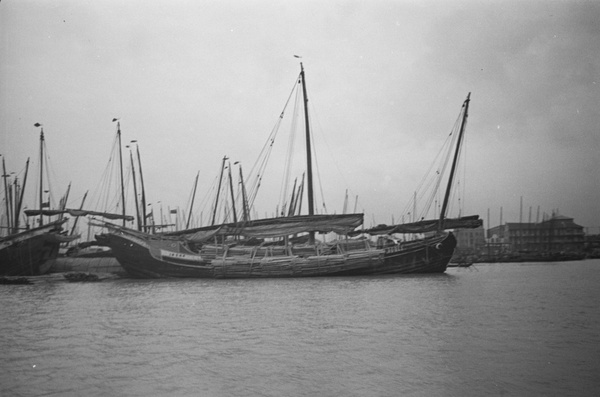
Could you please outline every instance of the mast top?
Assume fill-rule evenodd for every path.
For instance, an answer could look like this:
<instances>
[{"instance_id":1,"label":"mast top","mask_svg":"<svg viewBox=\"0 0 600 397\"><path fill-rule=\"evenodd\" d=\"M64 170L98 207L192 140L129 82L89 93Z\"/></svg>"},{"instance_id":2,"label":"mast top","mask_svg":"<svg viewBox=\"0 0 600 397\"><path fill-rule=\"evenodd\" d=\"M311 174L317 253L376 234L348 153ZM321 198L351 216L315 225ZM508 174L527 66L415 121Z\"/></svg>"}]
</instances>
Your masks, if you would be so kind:
<instances>
[{"instance_id":1,"label":"mast top","mask_svg":"<svg viewBox=\"0 0 600 397\"><path fill-rule=\"evenodd\" d=\"M450 173L446 190L442 207L440 214L439 227L442 228L444 219L445 219L447 210L450 192L452 188L452 184L460 151L461 144L463 137L465 128L466 120L468 116L468 107L471 93L469 92L465 101L462 107L464 109L458 137L456 145L455 152Z\"/></svg>"},{"instance_id":2,"label":"mast top","mask_svg":"<svg viewBox=\"0 0 600 397\"><path fill-rule=\"evenodd\" d=\"M44 140L43 125L40 123L35 123L34 126L37 127L41 127L40 134L40 140Z\"/></svg>"}]
</instances>

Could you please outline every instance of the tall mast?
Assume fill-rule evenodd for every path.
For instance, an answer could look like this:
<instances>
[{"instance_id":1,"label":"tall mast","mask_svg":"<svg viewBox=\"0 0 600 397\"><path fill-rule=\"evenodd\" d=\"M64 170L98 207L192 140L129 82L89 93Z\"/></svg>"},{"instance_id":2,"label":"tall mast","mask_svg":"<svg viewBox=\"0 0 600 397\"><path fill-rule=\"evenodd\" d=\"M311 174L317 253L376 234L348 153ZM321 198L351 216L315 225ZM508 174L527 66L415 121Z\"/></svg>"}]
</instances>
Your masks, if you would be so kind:
<instances>
[{"instance_id":1,"label":"tall mast","mask_svg":"<svg viewBox=\"0 0 600 397\"><path fill-rule=\"evenodd\" d=\"M120 121L113 119L113 121L117 121L117 133L118 141L119 159L120 173L121 195L122 212L123 218L123 226L127 225L126 224L125 215L126 217L125 198L124 188L123 165L122 155L121 138Z\"/></svg>"},{"instance_id":2,"label":"tall mast","mask_svg":"<svg viewBox=\"0 0 600 397\"><path fill-rule=\"evenodd\" d=\"M71 187L71 181L68 186L67 191L65 195L61 200L60 210L64 210L66 207L67 202ZM64 217L64 213L62 213L59 215L59 219L61 219Z\"/></svg>"},{"instance_id":3,"label":"tall mast","mask_svg":"<svg viewBox=\"0 0 600 397\"><path fill-rule=\"evenodd\" d=\"M305 125L306 133L307 169L307 176L308 188L307 192L308 196L308 215L314 215L313 181L312 170L311 147L311 143L308 108L308 99L306 89L306 85L304 69L302 63L300 63L301 67L301 76L304 104ZM309 243L314 243L315 237L315 232L309 232Z\"/></svg>"},{"instance_id":4,"label":"tall mast","mask_svg":"<svg viewBox=\"0 0 600 397\"><path fill-rule=\"evenodd\" d=\"M136 141L136 147L138 162L138 166L140 175L141 195L142 222L143 227L143 231L146 231L146 205L145 189L142 168L141 159L140 155L139 146Z\"/></svg>"},{"instance_id":5,"label":"tall mast","mask_svg":"<svg viewBox=\"0 0 600 397\"><path fill-rule=\"evenodd\" d=\"M18 177L15 177L13 184L14 186L14 203L11 203L11 211L13 211L13 228L16 233L18 230L18 204L20 193L20 187L18 181Z\"/></svg>"},{"instance_id":6,"label":"tall mast","mask_svg":"<svg viewBox=\"0 0 600 397\"><path fill-rule=\"evenodd\" d=\"M417 211L417 192L414 192L413 199L413 217L412 221L415 222L418 220Z\"/></svg>"},{"instance_id":7,"label":"tall mast","mask_svg":"<svg viewBox=\"0 0 600 397\"><path fill-rule=\"evenodd\" d=\"M71 182L70 181L66 193L63 199L63 201L60 210L64 210L66 207L66 206L70 192L71 186Z\"/></svg>"},{"instance_id":8,"label":"tall mast","mask_svg":"<svg viewBox=\"0 0 600 397\"><path fill-rule=\"evenodd\" d=\"M233 187L232 177L231 170L231 165L229 162L228 167L228 174L230 189L230 191L232 202L233 217L234 223L237 223L237 217L235 205L235 197Z\"/></svg>"},{"instance_id":9,"label":"tall mast","mask_svg":"<svg viewBox=\"0 0 600 397\"><path fill-rule=\"evenodd\" d=\"M295 198L292 203L293 207L292 211L290 213L291 216L298 215L300 215L301 211L301 204L303 192L305 173L303 173L302 176L301 182L298 186L296 190Z\"/></svg>"},{"instance_id":10,"label":"tall mast","mask_svg":"<svg viewBox=\"0 0 600 397\"><path fill-rule=\"evenodd\" d=\"M304 178L305 174L303 172L301 183L299 187L298 188L298 193L296 197L297 204L296 202L295 207L296 209L297 207L297 215L301 215L302 204L304 187L305 182Z\"/></svg>"},{"instance_id":11,"label":"tall mast","mask_svg":"<svg viewBox=\"0 0 600 397\"><path fill-rule=\"evenodd\" d=\"M224 170L225 162L228 159L225 155L223 158L222 166L220 174L219 182L217 192L214 209L213 216L211 224L211 226L215 224L216 214L218 206L218 202L221 188L221 186L223 175Z\"/></svg>"},{"instance_id":12,"label":"tall mast","mask_svg":"<svg viewBox=\"0 0 600 397\"><path fill-rule=\"evenodd\" d=\"M28 157L26 164L25 173L22 187L21 191L19 195L17 209L15 215L15 231L19 230L18 229L19 223L19 214L22 207L23 199L24 194L27 180L29 164L30 160Z\"/></svg>"},{"instance_id":13,"label":"tall mast","mask_svg":"<svg viewBox=\"0 0 600 397\"><path fill-rule=\"evenodd\" d=\"M295 203L296 192L297 178L295 178L295 179L292 191L292 195L291 197L287 216L293 216L295 207L294 205Z\"/></svg>"},{"instance_id":14,"label":"tall mast","mask_svg":"<svg viewBox=\"0 0 600 397\"><path fill-rule=\"evenodd\" d=\"M440 215L440 228L444 227L443 226L443 220L445 219L449 197L454 176L461 144L468 115L468 110L470 99L470 93L469 93L463 105L463 117L461 123L460 130L456 146L455 153L447 186L444 199L443 204Z\"/></svg>"},{"instance_id":15,"label":"tall mast","mask_svg":"<svg viewBox=\"0 0 600 397\"><path fill-rule=\"evenodd\" d=\"M43 217L42 213L43 207L43 154L44 138L43 127L41 127L40 138L40 170L39 193L39 207L40 211L39 226L43 226ZM36 126L42 126L38 123L36 123Z\"/></svg>"},{"instance_id":16,"label":"tall mast","mask_svg":"<svg viewBox=\"0 0 600 397\"><path fill-rule=\"evenodd\" d=\"M70 236L73 235L74 232L76 228L79 218L79 216L75 217L73 225L69 234ZM88 191L86 191L83 197L79 210L82 210L86 199L88 194Z\"/></svg>"},{"instance_id":17,"label":"tall mast","mask_svg":"<svg viewBox=\"0 0 600 397\"><path fill-rule=\"evenodd\" d=\"M242 168L241 164L240 163L239 171L240 181L242 188L242 194L243 216L243 220L248 222L249 218L249 211L246 193L246 190L244 182Z\"/></svg>"},{"instance_id":18,"label":"tall mast","mask_svg":"<svg viewBox=\"0 0 600 397\"><path fill-rule=\"evenodd\" d=\"M196 177L195 180L193 193L189 211L188 218L186 224L186 229L190 228L189 227L192 214L193 207L195 198L198 181L199 176L199 172L198 172Z\"/></svg>"},{"instance_id":19,"label":"tall mast","mask_svg":"<svg viewBox=\"0 0 600 397\"><path fill-rule=\"evenodd\" d=\"M7 215L7 219L9 220L13 219L13 215L14 205L13 205L15 194L15 190L16 186L13 187L13 183L8 182L8 203L7 208L9 209L9 213ZM13 226L14 228L14 224L12 221L10 224L12 229Z\"/></svg>"},{"instance_id":20,"label":"tall mast","mask_svg":"<svg viewBox=\"0 0 600 397\"><path fill-rule=\"evenodd\" d=\"M5 161L4 157L2 160L3 168L3 173L2 175L4 180L5 198L6 209L7 223L8 233L10 234L13 226L11 220L10 216L11 210L10 212L9 196L8 185L7 181L8 175L6 172Z\"/></svg>"},{"instance_id":21,"label":"tall mast","mask_svg":"<svg viewBox=\"0 0 600 397\"><path fill-rule=\"evenodd\" d=\"M309 121L308 106L308 100L307 96L306 87L305 75L302 62L300 63L301 67L301 77L303 93L304 103L304 113L305 119L306 139L307 163L308 199L308 207L309 215L314 215L313 183L312 169L311 148L311 142Z\"/></svg>"},{"instance_id":22,"label":"tall mast","mask_svg":"<svg viewBox=\"0 0 600 397\"><path fill-rule=\"evenodd\" d=\"M136 212L137 219L138 231L142 231L142 225L140 217L139 205L138 202L137 187L135 171L134 162L132 153L131 149L129 150L130 154L130 159L132 171L133 185L134 189L134 193Z\"/></svg>"}]
</instances>

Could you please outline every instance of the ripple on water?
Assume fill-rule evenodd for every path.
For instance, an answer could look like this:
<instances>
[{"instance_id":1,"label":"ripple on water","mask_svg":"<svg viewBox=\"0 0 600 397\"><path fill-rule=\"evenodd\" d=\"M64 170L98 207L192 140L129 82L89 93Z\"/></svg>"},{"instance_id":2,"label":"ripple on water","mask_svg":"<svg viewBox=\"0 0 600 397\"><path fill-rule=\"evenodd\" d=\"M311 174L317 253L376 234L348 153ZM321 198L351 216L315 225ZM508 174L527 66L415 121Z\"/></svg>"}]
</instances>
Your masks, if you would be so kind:
<instances>
[{"instance_id":1,"label":"ripple on water","mask_svg":"<svg viewBox=\"0 0 600 397\"><path fill-rule=\"evenodd\" d=\"M597 308L600 261L583 261L578 263L521 265L512 264L480 265L473 269L450 269L446 274L402 277L387 277L257 280L106 280L100 283L37 283L33 285L0 286L1 322L0 395L152 395L281 396L448 395L452 396L501 394L526 395L584 395L600 388L597 376L600 371L600 314Z\"/></svg>"}]
</instances>

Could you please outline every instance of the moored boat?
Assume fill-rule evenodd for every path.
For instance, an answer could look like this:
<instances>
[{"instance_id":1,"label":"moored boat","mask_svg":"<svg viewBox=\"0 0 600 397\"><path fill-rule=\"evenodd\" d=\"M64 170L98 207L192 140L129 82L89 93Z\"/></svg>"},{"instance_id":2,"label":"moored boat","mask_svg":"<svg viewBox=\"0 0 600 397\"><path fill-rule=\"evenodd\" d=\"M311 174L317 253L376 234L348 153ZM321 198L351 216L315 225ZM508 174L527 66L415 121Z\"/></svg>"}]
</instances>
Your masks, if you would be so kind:
<instances>
[{"instance_id":1,"label":"moored boat","mask_svg":"<svg viewBox=\"0 0 600 397\"><path fill-rule=\"evenodd\" d=\"M70 242L62 246L52 272L84 272L107 273L123 273L123 269L117 261L109 247L100 245L95 241L89 239L93 234L88 224L87 241L79 241L80 237L76 230L79 221L89 221L98 218L107 219L113 221L122 221L123 226L128 222L132 222L136 219L131 215L126 214L123 168L120 121L113 119L116 124L116 133L107 169L106 178L107 182L100 184L100 188L92 196L92 201L97 203L99 196L111 194L110 188L116 172L120 188L119 207L119 213L111 212L105 208L96 208L99 210L85 209L88 192L84 194L79 208L67 208L65 199L65 205L58 209L42 209L38 210L30 209L24 211L25 215L29 217L44 216L57 217L70 216L74 220L69 233L72 237ZM114 158L118 159L118 168L114 166ZM133 157L130 149L131 164L133 168ZM134 171L134 189L136 183ZM138 222L140 222L139 210L138 215ZM136 211L139 206L136 201ZM137 191L134 195L137 199ZM141 159L139 163L141 170Z\"/></svg>"},{"instance_id":2,"label":"moored boat","mask_svg":"<svg viewBox=\"0 0 600 397\"><path fill-rule=\"evenodd\" d=\"M364 214L334 215L315 215L313 207L310 138L304 70L302 66L298 81L303 90L307 147L308 215L289 215L276 218L229 223L173 233L158 234L154 235L105 222L101 225L110 231L96 236L97 240L111 248L117 259L130 276L144 278L177 277L212 278L308 277L327 276L354 276L420 273L444 273L456 247L456 238L447 229L463 227L478 227L481 223L477 216L450 219L446 218L446 210L467 114L469 95L463 105L460 132L442 210L439 219L392 226L383 225L367 230L356 230L362 223ZM398 233L420 234L424 237L405 241L398 241L389 237L386 242L375 246L370 245L370 236L384 235L389 236ZM317 232L335 232L345 237L330 243L320 242L314 238ZM292 244L292 238L300 233L309 233L305 244ZM245 239L253 239L256 243L248 246L244 245ZM268 243L266 239L275 239L278 243ZM360 238L347 238L351 235Z\"/></svg>"},{"instance_id":3,"label":"moored boat","mask_svg":"<svg viewBox=\"0 0 600 397\"><path fill-rule=\"evenodd\" d=\"M21 228L19 222L29 167L29 158L27 162L22 188L18 183L15 177L14 189L9 188L11 184L7 182L8 176L3 158L3 167L6 213L8 235L0 238L0 276L31 276L42 275L48 272L54 264L58 255L60 244L73 239L62 235L62 226L68 219L63 218L44 224L44 220L41 214L38 222L39 226L31 228L28 224L25 228ZM43 175L45 139L42 127L40 133L40 152L39 209L45 208L49 203L43 203ZM41 127L37 122L35 127Z\"/></svg>"},{"instance_id":4,"label":"moored boat","mask_svg":"<svg viewBox=\"0 0 600 397\"><path fill-rule=\"evenodd\" d=\"M320 215L265 219L248 224L243 222L195 231L186 238L181 236L153 235L114 225L104 224L111 232L97 236L98 240L111 247L117 259L130 276L144 278L177 277L210 278L255 278L332 276L360 274L376 274L376 269L383 266L384 249L371 248L367 240L359 241L355 240L316 244L253 245L244 246L234 241L228 243L218 242L232 230L237 230L239 235L250 237L274 238L291 235L298 230L324 232L350 230L356 227L356 219L362 220L362 214L345 215ZM216 238L217 244L209 243Z\"/></svg>"},{"instance_id":5,"label":"moored boat","mask_svg":"<svg viewBox=\"0 0 600 397\"><path fill-rule=\"evenodd\" d=\"M62 225L67 221L64 219L35 228L11 235L6 237L0 238L0 275L7 276L33 276L46 274L54 264L57 258L60 244L67 241L60 233L62 230Z\"/></svg>"}]
</instances>

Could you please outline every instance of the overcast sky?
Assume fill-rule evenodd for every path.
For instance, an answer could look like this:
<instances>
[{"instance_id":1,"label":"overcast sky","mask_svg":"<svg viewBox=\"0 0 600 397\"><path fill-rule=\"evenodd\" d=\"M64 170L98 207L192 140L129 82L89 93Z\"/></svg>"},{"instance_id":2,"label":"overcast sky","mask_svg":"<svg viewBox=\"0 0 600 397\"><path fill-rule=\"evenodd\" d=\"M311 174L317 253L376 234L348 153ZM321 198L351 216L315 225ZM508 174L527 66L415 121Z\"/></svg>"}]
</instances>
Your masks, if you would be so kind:
<instances>
[{"instance_id":1,"label":"overcast sky","mask_svg":"<svg viewBox=\"0 0 600 397\"><path fill-rule=\"evenodd\" d=\"M479 214L494 227L498 224L502 207L504 222L528 221L531 207L533 219L556 210L599 233L600 227L600 2L568 1L162 1L3 0L0 5L0 150L9 172L21 173L28 156L37 166L39 130L33 124L42 122L54 177L53 194L58 198L72 181L69 207L78 207L85 191L99 188L115 135L114 117L120 118L124 142L139 141L148 201L183 210L188 203L196 174L199 170L198 200L207 195L218 174L224 154L250 170L277 120L304 62L323 194L329 213L341 213L347 188L351 210L357 197L367 225L399 221L418 184L446 139L468 93L472 92L463 161L462 214ZM261 216L274 212L279 199L283 160L273 155L274 169L266 174L255 205ZM287 144L277 142L277 149L285 153ZM26 193L34 196L33 182Z\"/></svg>"}]
</instances>

